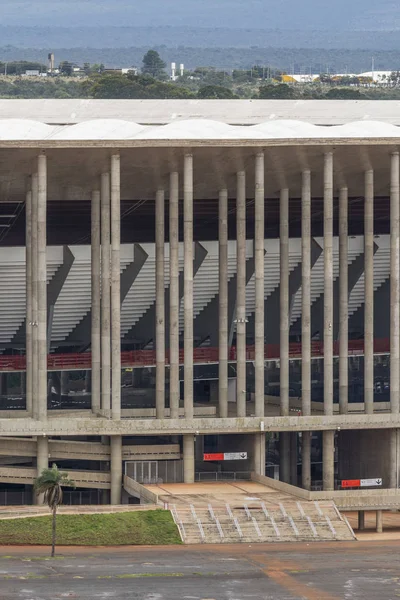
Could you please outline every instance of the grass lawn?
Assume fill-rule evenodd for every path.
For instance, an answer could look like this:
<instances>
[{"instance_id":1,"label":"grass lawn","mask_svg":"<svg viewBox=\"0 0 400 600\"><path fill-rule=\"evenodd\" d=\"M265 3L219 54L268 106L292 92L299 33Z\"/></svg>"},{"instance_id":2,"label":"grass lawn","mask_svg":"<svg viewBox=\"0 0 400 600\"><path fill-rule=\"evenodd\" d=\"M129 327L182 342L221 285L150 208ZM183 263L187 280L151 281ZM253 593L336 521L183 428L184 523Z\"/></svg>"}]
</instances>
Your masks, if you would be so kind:
<instances>
[{"instance_id":1,"label":"grass lawn","mask_svg":"<svg viewBox=\"0 0 400 600\"><path fill-rule=\"evenodd\" d=\"M159 510L109 514L73 515L57 515L57 545L81 545L85 546L108 545L144 545L167 544L180 544L181 540L176 526L169 511ZM0 520L0 545L51 545L51 516L50 516L4 520Z\"/></svg>"}]
</instances>

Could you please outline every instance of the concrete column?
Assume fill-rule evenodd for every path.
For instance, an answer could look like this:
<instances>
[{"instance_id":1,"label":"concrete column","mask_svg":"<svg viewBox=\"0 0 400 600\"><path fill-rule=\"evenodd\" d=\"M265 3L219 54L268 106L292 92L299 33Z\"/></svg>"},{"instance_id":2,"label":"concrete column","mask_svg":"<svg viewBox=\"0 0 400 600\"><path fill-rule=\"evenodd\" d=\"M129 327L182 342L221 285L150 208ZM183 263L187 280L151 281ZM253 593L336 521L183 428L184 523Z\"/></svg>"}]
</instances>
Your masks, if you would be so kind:
<instances>
[{"instance_id":1,"label":"concrete column","mask_svg":"<svg viewBox=\"0 0 400 600\"><path fill-rule=\"evenodd\" d=\"M330 491L334 490L334 437L335 431L323 431L323 491Z\"/></svg>"},{"instance_id":2,"label":"concrete column","mask_svg":"<svg viewBox=\"0 0 400 600\"><path fill-rule=\"evenodd\" d=\"M290 483L290 433L286 432L279 432L279 445L280 467L280 480L286 483Z\"/></svg>"},{"instance_id":3,"label":"concrete column","mask_svg":"<svg viewBox=\"0 0 400 600\"><path fill-rule=\"evenodd\" d=\"M156 416L159 420L164 418L165 398L165 292L164 269L164 245L165 233L164 229L165 213L165 201L164 190L161 189L156 192L156 201L155 206L156 210L155 225L156 230L155 234L156 242L156 337Z\"/></svg>"},{"instance_id":4,"label":"concrete column","mask_svg":"<svg viewBox=\"0 0 400 600\"><path fill-rule=\"evenodd\" d=\"M111 504L116 505L121 504L122 478L122 436L112 436L110 439L111 465Z\"/></svg>"},{"instance_id":5,"label":"concrete column","mask_svg":"<svg viewBox=\"0 0 400 600\"><path fill-rule=\"evenodd\" d=\"M192 419L194 411L193 406L193 154L186 154L184 158L184 411L186 419Z\"/></svg>"},{"instance_id":6,"label":"concrete column","mask_svg":"<svg viewBox=\"0 0 400 600\"><path fill-rule=\"evenodd\" d=\"M98 415L101 405L100 399L101 389L101 287L100 272L101 268L100 263L100 191L93 191L91 202L91 308L91 359L92 363L91 396L91 404L93 413Z\"/></svg>"},{"instance_id":7,"label":"concrete column","mask_svg":"<svg viewBox=\"0 0 400 600\"><path fill-rule=\"evenodd\" d=\"M38 329L37 325L38 319L38 231L37 227L38 209L38 178L37 173L32 175L32 209L31 216L32 220L31 235L31 240L32 244L31 251L32 292L32 413L34 418L38 418Z\"/></svg>"},{"instance_id":8,"label":"concrete column","mask_svg":"<svg viewBox=\"0 0 400 600\"><path fill-rule=\"evenodd\" d=\"M183 437L183 461L184 479L184 483L193 483L195 476L195 466L194 443L194 434L184 434Z\"/></svg>"},{"instance_id":9,"label":"concrete column","mask_svg":"<svg viewBox=\"0 0 400 600\"><path fill-rule=\"evenodd\" d=\"M265 475L266 451L266 439L264 431L263 433L254 433L254 472L258 475Z\"/></svg>"},{"instance_id":10,"label":"concrete column","mask_svg":"<svg viewBox=\"0 0 400 600\"><path fill-rule=\"evenodd\" d=\"M388 430L389 438L389 466L390 464L389 472L389 487L393 489L398 487L398 464L397 441L397 430L395 429Z\"/></svg>"},{"instance_id":11,"label":"concrete column","mask_svg":"<svg viewBox=\"0 0 400 600\"><path fill-rule=\"evenodd\" d=\"M400 376L399 378L400 358L400 285L399 281L400 261L400 249L399 236L400 216L399 171L399 152L396 152L391 155L391 176L390 199L390 397L391 413L399 413Z\"/></svg>"},{"instance_id":12,"label":"concrete column","mask_svg":"<svg viewBox=\"0 0 400 600\"><path fill-rule=\"evenodd\" d=\"M179 306L180 302L179 297L179 176L177 172L171 172L170 178L169 219L170 268L170 287L169 292L170 296L169 333L170 382L170 417L174 419L179 417L180 386L179 375Z\"/></svg>"},{"instance_id":13,"label":"concrete column","mask_svg":"<svg viewBox=\"0 0 400 600\"><path fill-rule=\"evenodd\" d=\"M309 170L304 170L302 178L302 284L302 320L301 318L302 332L301 338L302 344L302 412L303 416L309 416L311 413L311 174ZM303 451L303 462L305 457Z\"/></svg>"},{"instance_id":14,"label":"concrete column","mask_svg":"<svg viewBox=\"0 0 400 600\"><path fill-rule=\"evenodd\" d=\"M280 412L283 417L289 415L289 189L282 189L280 195ZM290 483L290 434L286 432L280 432L280 479L286 483Z\"/></svg>"},{"instance_id":15,"label":"concrete column","mask_svg":"<svg viewBox=\"0 0 400 600\"><path fill-rule=\"evenodd\" d=\"M37 436L37 476L40 476L44 469L48 468L48 460L49 456L48 443L48 438L44 436ZM41 494L37 497L35 493L34 498L35 504L43 504L44 494Z\"/></svg>"},{"instance_id":16,"label":"concrete column","mask_svg":"<svg viewBox=\"0 0 400 600\"><path fill-rule=\"evenodd\" d=\"M26 197L25 225L26 229L25 251L26 253L26 409L31 415L32 411L32 383L33 379L32 364L32 335L33 331L32 322L32 261L32 191L28 191Z\"/></svg>"},{"instance_id":17,"label":"concrete column","mask_svg":"<svg viewBox=\"0 0 400 600\"><path fill-rule=\"evenodd\" d=\"M290 481L291 485L297 486L298 484L297 466L298 460L297 436L297 432L289 432L290 440Z\"/></svg>"},{"instance_id":18,"label":"concrete column","mask_svg":"<svg viewBox=\"0 0 400 600\"><path fill-rule=\"evenodd\" d=\"M111 343L110 304L110 173L103 173L101 177L101 406L104 416L111 417L111 411L110 388L111 382L110 378L111 358Z\"/></svg>"},{"instance_id":19,"label":"concrete column","mask_svg":"<svg viewBox=\"0 0 400 600\"><path fill-rule=\"evenodd\" d=\"M374 184L374 173L372 169L365 172L365 192L364 215L364 324L364 400L365 412L372 415L374 408L374 351L373 347L374 337L374 284L373 280L374 276L373 257L374 253L373 220Z\"/></svg>"},{"instance_id":20,"label":"concrete column","mask_svg":"<svg viewBox=\"0 0 400 600\"><path fill-rule=\"evenodd\" d=\"M289 416L289 189L282 189L280 195L280 411L282 416Z\"/></svg>"},{"instance_id":21,"label":"concrete column","mask_svg":"<svg viewBox=\"0 0 400 600\"><path fill-rule=\"evenodd\" d=\"M303 488L307 490L311 490L311 449L312 433L308 431L304 431L302 434L302 484Z\"/></svg>"},{"instance_id":22,"label":"concrete column","mask_svg":"<svg viewBox=\"0 0 400 600\"><path fill-rule=\"evenodd\" d=\"M344 187L340 189L339 200L339 405L340 413L344 414L348 412L348 300L349 296L348 291L348 189Z\"/></svg>"},{"instance_id":23,"label":"concrete column","mask_svg":"<svg viewBox=\"0 0 400 600\"><path fill-rule=\"evenodd\" d=\"M376 513L376 532L378 533L382 533L383 531L383 511L381 510L377 510Z\"/></svg>"},{"instance_id":24,"label":"concrete column","mask_svg":"<svg viewBox=\"0 0 400 600\"><path fill-rule=\"evenodd\" d=\"M246 185L245 172L241 171L237 173L237 218L236 222L237 230L237 282L236 305L236 343L237 365L237 417L246 417Z\"/></svg>"},{"instance_id":25,"label":"concrete column","mask_svg":"<svg viewBox=\"0 0 400 600\"><path fill-rule=\"evenodd\" d=\"M219 417L224 418L228 417L228 340L229 336L228 317L228 191L224 189L219 192L219 295L218 299L219 303L219 330L218 334L219 346L219 372L218 389L219 411Z\"/></svg>"},{"instance_id":26,"label":"concrete column","mask_svg":"<svg viewBox=\"0 0 400 600\"><path fill-rule=\"evenodd\" d=\"M47 158L45 154L38 155L38 207L37 211L38 259L37 265L38 269L38 282L37 286L38 294L37 344L38 358L38 406L37 417L41 420L45 419L47 415L47 356L48 352L47 347L47 270L46 253L47 245L46 227L47 205Z\"/></svg>"},{"instance_id":27,"label":"concrete column","mask_svg":"<svg viewBox=\"0 0 400 600\"><path fill-rule=\"evenodd\" d=\"M264 244L264 202L265 198L264 187L264 153L261 152L256 155L255 164L255 223L254 246L255 272L255 417L264 417L265 404L264 365L264 331L265 327L264 320Z\"/></svg>"},{"instance_id":28,"label":"concrete column","mask_svg":"<svg viewBox=\"0 0 400 600\"><path fill-rule=\"evenodd\" d=\"M324 411L326 415L333 415L333 152L327 152L324 156L324 341Z\"/></svg>"},{"instance_id":29,"label":"concrete column","mask_svg":"<svg viewBox=\"0 0 400 600\"><path fill-rule=\"evenodd\" d=\"M120 154L113 154L111 157L111 352L112 386L111 394L112 400L112 419L121 419L121 329L120 325L121 305L120 278L120 166Z\"/></svg>"},{"instance_id":30,"label":"concrete column","mask_svg":"<svg viewBox=\"0 0 400 600\"><path fill-rule=\"evenodd\" d=\"M361 531L365 529L365 512L364 510L360 510L359 512L358 510L358 530Z\"/></svg>"},{"instance_id":31,"label":"concrete column","mask_svg":"<svg viewBox=\"0 0 400 600\"><path fill-rule=\"evenodd\" d=\"M301 323L302 327L302 362L301 366L302 370L302 415L307 416L311 415L311 174L309 170L304 170L302 176L302 292L302 319ZM307 431L302 433L302 484L305 489L310 490L311 486L311 433Z\"/></svg>"}]
</instances>

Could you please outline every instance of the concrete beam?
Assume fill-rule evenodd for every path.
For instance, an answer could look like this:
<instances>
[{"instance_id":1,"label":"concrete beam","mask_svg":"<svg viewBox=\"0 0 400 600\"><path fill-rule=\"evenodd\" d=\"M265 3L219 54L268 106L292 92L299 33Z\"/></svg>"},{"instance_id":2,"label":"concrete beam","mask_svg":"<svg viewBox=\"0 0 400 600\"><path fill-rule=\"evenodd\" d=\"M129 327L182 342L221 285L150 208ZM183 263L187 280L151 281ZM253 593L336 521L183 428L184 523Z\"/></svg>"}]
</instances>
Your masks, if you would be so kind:
<instances>
[{"instance_id":1,"label":"concrete beam","mask_svg":"<svg viewBox=\"0 0 400 600\"><path fill-rule=\"evenodd\" d=\"M363 429L395 429L400 428L400 414L382 413L376 413L372 416L364 414L330 415L322 415L305 417L291 416L281 416L262 418L253 417L233 418L222 418L196 417L192 419L159 419L126 418L119 420L68 415L62 417L56 416L49 418L46 424L46 435L53 436L98 435L100 430L104 436L117 435L175 435L200 432L198 434L251 433L260 432L262 426L266 432L281 431L320 431L342 429L340 430ZM19 436L43 436L43 424L32 418L23 418L14 417L0 419L0 437Z\"/></svg>"}]
</instances>

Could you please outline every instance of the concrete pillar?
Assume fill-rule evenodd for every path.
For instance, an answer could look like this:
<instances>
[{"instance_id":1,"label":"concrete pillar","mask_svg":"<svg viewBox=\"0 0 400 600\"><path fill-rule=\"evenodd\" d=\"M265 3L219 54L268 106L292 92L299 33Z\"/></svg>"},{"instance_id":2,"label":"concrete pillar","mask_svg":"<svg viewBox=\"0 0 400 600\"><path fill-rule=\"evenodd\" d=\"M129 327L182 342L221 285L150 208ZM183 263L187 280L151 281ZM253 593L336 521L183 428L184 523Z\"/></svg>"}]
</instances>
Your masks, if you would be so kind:
<instances>
[{"instance_id":1,"label":"concrete pillar","mask_svg":"<svg viewBox=\"0 0 400 600\"><path fill-rule=\"evenodd\" d=\"M264 432L262 433L254 433L254 472L258 475L265 475L266 451L266 437Z\"/></svg>"},{"instance_id":2,"label":"concrete pillar","mask_svg":"<svg viewBox=\"0 0 400 600\"><path fill-rule=\"evenodd\" d=\"M397 440L397 430L395 429L388 430L389 438L389 466L390 464L389 472L389 488L398 488L398 463Z\"/></svg>"},{"instance_id":3,"label":"concrete pillar","mask_svg":"<svg viewBox=\"0 0 400 600\"><path fill-rule=\"evenodd\" d=\"M40 421L47 418L47 356L48 352L47 345L47 266L46 257L47 241L46 228L47 206L47 156L43 153L38 156L37 227L37 243L38 253L37 266L38 270L37 289L37 304L38 308L37 329L38 376L38 405L37 416Z\"/></svg>"},{"instance_id":4,"label":"concrete pillar","mask_svg":"<svg viewBox=\"0 0 400 600\"><path fill-rule=\"evenodd\" d=\"M194 411L193 404L193 154L185 154L184 161L184 411L186 419L192 419Z\"/></svg>"},{"instance_id":5,"label":"concrete pillar","mask_svg":"<svg viewBox=\"0 0 400 600\"><path fill-rule=\"evenodd\" d=\"M377 510L376 513L376 532L378 533L382 533L383 531L383 511L381 510Z\"/></svg>"},{"instance_id":6,"label":"concrete pillar","mask_svg":"<svg viewBox=\"0 0 400 600\"><path fill-rule=\"evenodd\" d=\"M169 332L170 383L170 417L175 419L179 417L180 386L179 375L179 266L179 176L177 172L171 172L170 179L169 216L170 273L170 287L169 291L170 297Z\"/></svg>"},{"instance_id":7,"label":"concrete pillar","mask_svg":"<svg viewBox=\"0 0 400 600\"><path fill-rule=\"evenodd\" d=\"M111 359L111 343L110 304L110 173L103 173L101 177L101 408L105 416L110 417L111 413L110 387L111 383L110 377Z\"/></svg>"},{"instance_id":8,"label":"concrete pillar","mask_svg":"<svg viewBox=\"0 0 400 600\"><path fill-rule=\"evenodd\" d=\"M289 415L289 189L282 189L280 195L280 412L283 417ZM286 483L290 483L290 434L283 431L280 435L280 479Z\"/></svg>"},{"instance_id":9,"label":"concrete pillar","mask_svg":"<svg viewBox=\"0 0 400 600\"><path fill-rule=\"evenodd\" d=\"M32 175L32 209L31 216L32 220L31 235L32 246L31 251L32 290L32 413L34 418L38 418L38 328L37 326L38 322L38 231L37 227L38 209L38 175L36 173Z\"/></svg>"},{"instance_id":10,"label":"concrete pillar","mask_svg":"<svg viewBox=\"0 0 400 600\"><path fill-rule=\"evenodd\" d=\"M164 418L165 398L165 292L164 269L164 245L165 233L164 229L165 213L165 201L164 190L159 189L156 194L155 213L155 226L156 230L155 234L156 242L156 332L156 416L159 420Z\"/></svg>"},{"instance_id":11,"label":"concrete pillar","mask_svg":"<svg viewBox=\"0 0 400 600\"><path fill-rule=\"evenodd\" d=\"M219 194L219 294L218 298L219 304L219 330L218 334L219 346L219 373L218 388L219 410L219 417L224 418L228 417L228 340L229 336L228 317L228 193L226 189L222 189Z\"/></svg>"},{"instance_id":12,"label":"concrete pillar","mask_svg":"<svg viewBox=\"0 0 400 600\"><path fill-rule=\"evenodd\" d=\"M120 154L113 154L111 157L111 352L112 386L111 394L112 402L112 419L121 419L121 329L120 325L121 317L120 266Z\"/></svg>"},{"instance_id":13,"label":"concrete pillar","mask_svg":"<svg viewBox=\"0 0 400 600\"><path fill-rule=\"evenodd\" d=\"M101 286L100 273L101 269L100 262L101 255L100 244L100 191L93 191L91 201L91 359L92 363L91 396L91 404L93 413L97 415L101 406L101 401L100 397L101 393Z\"/></svg>"},{"instance_id":14,"label":"concrete pillar","mask_svg":"<svg viewBox=\"0 0 400 600\"><path fill-rule=\"evenodd\" d=\"M32 366L32 335L33 331L32 322L32 238L32 191L28 191L26 197L25 225L26 231L25 249L26 255L26 410L32 415L32 383L33 379Z\"/></svg>"},{"instance_id":15,"label":"concrete pillar","mask_svg":"<svg viewBox=\"0 0 400 600\"><path fill-rule=\"evenodd\" d=\"M264 298L264 207L265 196L264 187L264 153L261 152L256 155L255 164L255 223L254 246L255 272L255 379L255 417L264 417L265 405L264 362L265 345L264 336L265 325L264 310L265 303Z\"/></svg>"},{"instance_id":16,"label":"concrete pillar","mask_svg":"<svg viewBox=\"0 0 400 600\"><path fill-rule=\"evenodd\" d=\"M358 510L358 530L361 531L365 529L365 512L364 510L360 510L359 512Z\"/></svg>"},{"instance_id":17,"label":"concrete pillar","mask_svg":"<svg viewBox=\"0 0 400 600\"><path fill-rule=\"evenodd\" d=\"M400 219L399 166L399 152L396 152L391 155L391 176L390 199L390 404L392 413L398 413L400 405L399 399L400 389L400 379L399 375L400 361L400 284L399 280L400 260L400 252L399 233Z\"/></svg>"},{"instance_id":18,"label":"concrete pillar","mask_svg":"<svg viewBox=\"0 0 400 600\"><path fill-rule=\"evenodd\" d=\"M330 491L334 490L334 439L335 431L323 431L323 491Z\"/></svg>"},{"instance_id":19,"label":"concrete pillar","mask_svg":"<svg viewBox=\"0 0 400 600\"><path fill-rule=\"evenodd\" d=\"M307 416L311 415L311 174L309 170L304 170L302 176L302 292L302 334L301 338L302 344L302 361L301 366L302 372L301 376L302 384L302 415ZM310 490L311 486L311 433L307 431L302 433L302 484L305 489Z\"/></svg>"},{"instance_id":20,"label":"concrete pillar","mask_svg":"<svg viewBox=\"0 0 400 600\"><path fill-rule=\"evenodd\" d=\"M303 488L307 490L311 490L311 451L312 433L308 431L304 431L302 434L302 484Z\"/></svg>"},{"instance_id":21,"label":"concrete pillar","mask_svg":"<svg viewBox=\"0 0 400 600\"><path fill-rule=\"evenodd\" d=\"M302 348L302 362L301 366L302 370L301 376L302 384L302 416L309 416L311 413L311 174L309 170L304 170L302 177L302 284L302 315L301 322L302 330L301 334ZM303 452L302 460L307 459Z\"/></svg>"},{"instance_id":22,"label":"concrete pillar","mask_svg":"<svg viewBox=\"0 0 400 600\"><path fill-rule=\"evenodd\" d=\"M333 415L333 152L327 152L324 156L324 341L324 411L326 415Z\"/></svg>"},{"instance_id":23,"label":"concrete pillar","mask_svg":"<svg viewBox=\"0 0 400 600\"><path fill-rule=\"evenodd\" d=\"M280 411L282 416L289 416L289 189L282 189L280 195Z\"/></svg>"},{"instance_id":24,"label":"concrete pillar","mask_svg":"<svg viewBox=\"0 0 400 600\"><path fill-rule=\"evenodd\" d=\"M344 187L340 189L339 198L339 409L341 414L346 414L348 411L348 301L349 297L348 290L348 189Z\"/></svg>"},{"instance_id":25,"label":"concrete pillar","mask_svg":"<svg viewBox=\"0 0 400 600\"><path fill-rule=\"evenodd\" d=\"M111 504L116 505L121 504L122 478L122 436L112 436L110 439L111 465Z\"/></svg>"},{"instance_id":26,"label":"concrete pillar","mask_svg":"<svg viewBox=\"0 0 400 600\"><path fill-rule=\"evenodd\" d=\"M237 203L236 216L237 238L237 281L236 304L236 343L237 365L237 417L246 417L246 185L245 172L241 171L237 173Z\"/></svg>"},{"instance_id":27,"label":"concrete pillar","mask_svg":"<svg viewBox=\"0 0 400 600\"><path fill-rule=\"evenodd\" d=\"M279 432L279 446L280 468L280 480L286 483L290 483L290 433L286 432Z\"/></svg>"},{"instance_id":28,"label":"concrete pillar","mask_svg":"<svg viewBox=\"0 0 400 600\"><path fill-rule=\"evenodd\" d=\"M44 436L38 436L37 439L37 476L40 476L44 469L48 468L48 460L49 456L48 443L48 438ZM37 497L35 493L34 498L35 504L43 504L44 494L41 494Z\"/></svg>"},{"instance_id":29,"label":"concrete pillar","mask_svg":"<svg viewBox=\"0 0 400 600\"><path fill-rule=\"evenodd\" d=\"M298 482L297 466L298 460L297 436L297 432L290 432L289 437L290 435L290 481L291 485L297 486Z\"/></svg>"},{"instance_id":30,"label":"concrete pillar","mask_svg":"<svg viewBox=\"0 0 400 600\"><path fill-rule=\"evenodd\" d=\"M374 350L373 346L374 338L374 284L373 280L374 276L373 258L374 252L373 225L374 180L374 173L372 169L365 172L365 192L364 215L364 400L365 412L372 415L374 408Z\"/></svg>"},{"instance_id":31,"label":"concrete pillar","mask_svg":"<svg viewBox=\"0 0 400 600\"><path fill-rule=\"evenodd\" d=\"M193 483L195 476L195 469L194 446L194 434L184 434L183 437L183 461L184 479L184 483Z\"/></svg>"}]
</instances>

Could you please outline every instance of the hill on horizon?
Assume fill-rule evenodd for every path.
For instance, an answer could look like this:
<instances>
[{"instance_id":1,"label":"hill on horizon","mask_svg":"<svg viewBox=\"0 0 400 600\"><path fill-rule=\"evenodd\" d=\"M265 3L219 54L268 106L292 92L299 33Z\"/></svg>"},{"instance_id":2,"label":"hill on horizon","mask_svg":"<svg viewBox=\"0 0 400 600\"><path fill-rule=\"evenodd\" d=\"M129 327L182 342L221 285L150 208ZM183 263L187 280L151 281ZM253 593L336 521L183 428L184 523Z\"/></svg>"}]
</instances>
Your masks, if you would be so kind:
<instances>
[{"instance_id":1,"label":"hill on horizon","mask_svg":"<svg viewBox=\"0 0 400 600\"><path fill-rule=\"evenodd\" d=\"M129 0L36 0L1 0L1 16L2 26L50 26L81 27L85 25L98 26L120 26L125 25L145 27L153 26L214 27L221 24L227 28L254 28L255 24L263 29L349 31L360 30L394 30L400 28L400 5L392 0L382 0L378 2L370 0L337 0L331 3L324 3L319 0L256 0L200 0L148 0L143 3Z\"/></svg>"}]
</instances>

